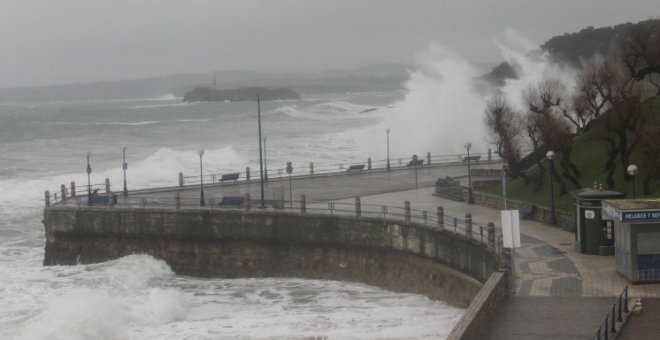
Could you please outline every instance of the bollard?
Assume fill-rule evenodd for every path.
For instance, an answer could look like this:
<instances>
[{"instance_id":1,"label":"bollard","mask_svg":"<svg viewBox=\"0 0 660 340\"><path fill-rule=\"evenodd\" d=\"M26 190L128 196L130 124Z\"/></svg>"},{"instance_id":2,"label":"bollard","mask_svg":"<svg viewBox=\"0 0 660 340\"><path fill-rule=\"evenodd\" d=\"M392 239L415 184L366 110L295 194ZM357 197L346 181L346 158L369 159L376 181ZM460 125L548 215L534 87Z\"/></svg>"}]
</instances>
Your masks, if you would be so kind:
<instances>
[{"instance_id":1,"label":"bollard","mask_svg":"<svg viewBox=\"0 0 660 340\"><path fill-rule=\"evenodd\" d=\"M438 225L440 228L444 228L444 212L443 207L439 207L441 206L437 207L437 221Z\"/></svg>"},{"instance_id":2,"label":"bollard","mask_svg":"<svg viewBox=\"0 0 660 340\"><path fill-rule=\"evenodd\" d=\"M431 153L429 152L427 152L427 165L431 165Z\"/></svg>"},{"instance_id":3,"label":"bollard","mask_svg":"<svg viewBox=\"0 0 660 340\"><path fill-rule=\"evenodd\" d=\"M313 176L314 174L314 166L313 162L310 162L309 165L309 172L310 176Z\"/></svg>"},{"instance_id":4,"label":"bollard","mask_svg":"<svg viewBox=\"0 0 660 340\"><path fill-rule=\"evenodd\" d=\"M50 195L49 191L45 191L45 203L46 207L50 206Z\"/></svg>"},{"instance_id":5,"label":"bollard","mask_svg":"<svg viewBox=\"0 0 660 340\"><path fill-rule=\"evenodd\" d=\"M176 191L175 196L175 209L178 210L180 209L181 205L180 192L178 191Z\"/></svg>"},{"instance_id":6,"label":"bollard","mask_svg":"<svg viewBox=\"0 0 660 340\"><path fill-rule=\"evenodd\" d=\"M184 186L184 180L182 172L179 172L179 186L182 187Z\"/></svg>"},{"instance_id":7,"label":"bollard","mask_svg":"<svg viewBox=\"0 0 660 340\"><path fill-rule=\"evenodd\" d=\"M63 184L61 184L61 198L62 202L64 202L66 198L66 186Z\"/></svg>"},{"instance_id":8,"label":"bollard","mask_svg":"<svg viewBox=\"0 0 660 340\"><path fill-rule=\"evenodd\" d=\"M250 180L250 167L246 167L245 173L246 179L246 180L249 184Z\"/></svg>"},{"instance_id":9,"label":"bollard","mask_svg":"<svg viewBox=\"0 0 660 340\"><path fill-rule=\"evenodd\" d=\"M488 150L488 161L491 161L492 159L492 152L490 148Z\"/></svg>"},{"instance_id":10,"label":"bollard","mask_svg":"<svg viewBox=\"0 0 660 340\"><path fill-rule=\"evenodd\" d=\"M487 234L488 244L489 246L494 248L495 246L495 226L493 222L489 222L487 225Z\"/></svg>"},{"instance_id":11,"label":"bollard","mask_svg":"<svg viewBox=\"0 0 660 340\"><path fill-rule=\"evenodd\" d=\"M410 222L411 220L411 210L410 201L405 201L404 204L404 210L405 220L406 222Z\"/></svg>"},{"instance_id":12,"label":"bollard","mask_svg":"<svg viewBox=\"0 0 660 340\"><path fill-rule=\"evenodd\" d=\"M248 192L246 193L245 194L245 208L246 210L250 210L251 208L250 193Z\"/></svg>"},{"instance_id":13,"label":"bollard","mask_svg":"<svg viewBox=\"0 0 660 340\"><path fill-rule=\"evenodd\" d=\"M466 235L468 238L472 238L472 216L470 213L466 213L465 216L465 222L464 220L465 226L465 231Z\"/></svg>"},{"instance_id":14,"label":"bollard","mask_svg":"<svg viewBox=\"0 0 660 340\"><path fill-rule=\"evenodd\" d=\"M302 194L300 198L300 205L301 213L304 214L306 213L306 195Z\"/></svg>"},{"instance_id":15,"label":"bollard","mask_svg":"<svg viewBox=\"0 0 660 340\"><path fill-rule=\"evenodd\" d=\"M71 189L70 188L71 193L71 197L73 198L76 197L76 186L74 181L71 181L70 185Z\"/></svg>"},{"instance_id":16,"label":"bollard","mask_svg":"<svg viewBox=\"0 0 660 340\"><path fill-rule=\"evenodd\" d=\"M110 182L109 178L106 178L105 181L105 192L108 193L110 192Z\"/></svg>"},{"instance_id":17,"label":"bollard","mask_svg":"<svg viewBox=\"0 0 660 340\"><path fill-rule=\"evenodd\" d=\"M360 217L361 215L361 202L360 197L355 197L355 209L356 217Z\"/></svg>"}]
</instances>

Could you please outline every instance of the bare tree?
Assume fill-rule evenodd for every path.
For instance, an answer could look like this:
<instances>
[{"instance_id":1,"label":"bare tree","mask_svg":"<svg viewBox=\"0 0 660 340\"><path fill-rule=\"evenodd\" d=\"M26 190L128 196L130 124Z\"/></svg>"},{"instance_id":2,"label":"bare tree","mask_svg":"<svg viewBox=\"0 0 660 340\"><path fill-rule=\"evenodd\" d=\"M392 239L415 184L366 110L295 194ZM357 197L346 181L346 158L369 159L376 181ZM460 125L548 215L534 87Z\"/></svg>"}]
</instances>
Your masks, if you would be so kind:
<instances>
[{"instance_id":1,"label":"bare tree","mask_svg":"<svg viewBox=\"0 0 660 340\"><path fill-rule=\"evenodd\" d=\"M660 84L654 77L660 76L660 29L649 22L642 22L632 27L624 37L620 41L620 48L621 60L632 78L638 81L647 80L656 90L656 95L660 95Z\"/></svg>"},{"instance_id":2,"label":"bare tree","mask_svg":"<svg viewBox=\"0 0 660 340\"><path fill-rule=\"evenodd\" d=\"M521 157L522 142L520 136L521 131L519 114L512 107L505 96L500 94L494 94L487 102L484 110L485 114L484 121L488 131L490 140L496 147L496 151L500 157L506 161L514 178L518 176L521 170L519 164Z\"/></svg>"}]
</instances>

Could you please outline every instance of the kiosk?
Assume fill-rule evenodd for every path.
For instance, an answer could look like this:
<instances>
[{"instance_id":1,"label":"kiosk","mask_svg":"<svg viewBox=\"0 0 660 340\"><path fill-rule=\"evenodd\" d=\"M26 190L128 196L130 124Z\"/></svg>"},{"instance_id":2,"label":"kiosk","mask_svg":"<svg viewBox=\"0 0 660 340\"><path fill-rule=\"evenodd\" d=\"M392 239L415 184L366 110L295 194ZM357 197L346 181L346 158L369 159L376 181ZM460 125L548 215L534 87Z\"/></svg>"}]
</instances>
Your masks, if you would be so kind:
<instances>
[{"instance_id":1,"label":"kiosk","mask_svg":"<svg viewBox=\"0 0 660 340\"><path fill-rule=\"evenodd\" d=\"M607 218L603 218L601 210L601 202L605 199L622 198L626 195L620 192L587 188L571 192L576 201L576 227L575 250L581 253L593 255L614 255L614 245L613 222Z\"/></svg>"},{"instance_id":2,"label":"kiosk","mask_svg":"<svg viewBox=\"0 0 660 340\"><path fill-rule=\"evenodd\" d=\"M649 282L655 282L660 281L660 198L653 199L611 200L603 200L603 212L615 221L614 222L616 271L634 283Z\"/></svg>"}]
</instances>

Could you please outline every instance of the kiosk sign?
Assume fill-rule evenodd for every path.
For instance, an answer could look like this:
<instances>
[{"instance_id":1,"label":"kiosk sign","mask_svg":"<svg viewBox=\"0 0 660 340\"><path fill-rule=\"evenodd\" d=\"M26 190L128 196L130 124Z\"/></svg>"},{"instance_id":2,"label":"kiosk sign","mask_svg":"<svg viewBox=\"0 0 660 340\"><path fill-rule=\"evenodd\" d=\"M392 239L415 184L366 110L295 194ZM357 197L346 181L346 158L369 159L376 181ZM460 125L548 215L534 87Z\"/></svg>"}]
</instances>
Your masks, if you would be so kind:
<instances>
[{"instance_id":1,"label":"kiosk sign","mask_svg":"<svg viewBox=\"0 0 660 340\"><path fill-rule=\"evenodd\" d=\"M631 211L627 212L621 212L621 221L624 222L634 223L655 222L660 222L660 211Z\"/></svg>"}]
</instances>

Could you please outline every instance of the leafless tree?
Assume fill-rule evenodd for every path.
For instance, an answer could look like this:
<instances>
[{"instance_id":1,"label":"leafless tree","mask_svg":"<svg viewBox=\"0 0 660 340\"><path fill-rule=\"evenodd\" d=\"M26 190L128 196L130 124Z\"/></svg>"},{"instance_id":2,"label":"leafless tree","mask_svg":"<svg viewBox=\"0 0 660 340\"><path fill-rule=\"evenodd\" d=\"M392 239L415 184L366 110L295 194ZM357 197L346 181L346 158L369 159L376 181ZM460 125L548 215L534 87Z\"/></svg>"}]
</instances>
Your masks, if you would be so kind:
<instances>
[{"instance_id":1,"label":"leafless tree","mask_svg":"<svg viewBox=\"0 0 660 340\"><path fill-rule=\"evenodd\" d=\"M500 94L494 94L487 102L484 110L485 114L484 120L489 136L490 141L496 146L496 151L500 157L506 161L511 173L514 178L518 176L521 170L519 164L521 157L522 141L520 137L521 130L520 117L510 104L505 96Z\"/></svg>"}]
</instances>

